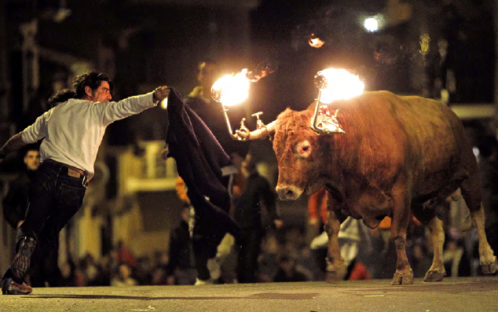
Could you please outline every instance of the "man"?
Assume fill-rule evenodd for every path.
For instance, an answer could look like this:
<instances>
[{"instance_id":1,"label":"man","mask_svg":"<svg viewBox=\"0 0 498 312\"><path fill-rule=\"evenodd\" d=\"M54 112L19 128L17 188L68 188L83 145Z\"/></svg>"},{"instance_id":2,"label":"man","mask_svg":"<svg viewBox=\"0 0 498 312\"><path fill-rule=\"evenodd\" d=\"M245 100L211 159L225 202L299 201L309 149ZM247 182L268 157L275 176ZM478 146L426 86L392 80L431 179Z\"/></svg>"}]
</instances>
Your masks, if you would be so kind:
<instances>
[{"instance_id":1,"label":"man","mask_svg":"<svg viewBox=\"0 0 498 312\"><path fill-rule=\"evenodd\" d=\"M90 72L76 77L73 83L73 90L64 90L54 96L53 101L58 103L55 107L40 116L32 125L10 138L0 150L0 158L26 145L44 139L40 147L40 151L42 162L30 187L29 206L24 222L19 229L16 247L16 255L10 267L3 276L2 289L3 294L29 294L33 290L23 282L35 248L53 249L60 231L81 207L87 184L94 174L94 164L106 127L115 121L131 116L154 106L168 96L170 90L165 86L159 87L153 92L128 98L118 102L111 102L111 89L108 76L102 73Z\"/></svg>"},{"instance_id":2,"label":"man","mask_svg":"<svg viewBox=\"0 0 498 312\"><path fill-rule=\"evenodd\" d=\"M229 155L232 159L243 153L243 149L246 148L245 142L237 142L232 140L228 132L221 104L213 100L211 96L211 90L212 86L218 77L218 66L215 61L208 60L199 63L197 70L197 80L199 84L192 91L185 99L185 103L189 106L209 129L221 146L224 152ZM200 219L199 215L195 214L192 241L196 266L198 273L197 285L211 284L215 280L219 270L219 260L216 256L221 243L225 243L231 240L229 237L225 237L225 229L219 228L214 232L205 226L205 221ZM229 164L223 168L223 174L222 183L229 193L232 176L237 170L233 165Z\"/></svg>"},{"instance_id":3,"label":"man","mask_svg":"<svg viewBox=\"0 0 498 312\"><path fill-rule=\"evenodd\" d=\"M28 204L27 197L28 199L30 181L34 178L35 172L38 168L40 164L40 155L37 146L33 145L29 145L24 151L23 161L25 165L25 167L9 185L9 189L3 200L3 205L4 209L3 211L5 219L13 229L18 229L24 220Z\"/></svg>"},{"instance_id":4,"label":"man","mask_svg":"<svg viewBox=\"0 0 498 312\"><path fill-rule=\"evenodd\" d=\"M190 213L190 206L186 205L183 208L179 225L171 231L169 245L169 262L166 267L167 283L169 285L193 285L196 281L197 274L193 257L193 253L190 233L189 229Z\"/></svg>"},{"instance_id":5,"label":"man","mask_svg":"<svg viewBox=\"0 0 498 312\"><path fill-rule=\"evenodd\" d=\"M485 226L486 236L491 247L494 251L498 251L498 196L497 192L498 182L498 142L494 136L490 135L478 139L479 159L479 169L482 183L483 195L483 205L486 217Z\"/></svg>"},{"instance_id":6,"label":"man","mask_svg":"<svg viewBox=\"0 0 498 312\"><path fill-rule=\"evenodd\" d=\"M272 223L277 229L281 228L283 224L277 212L276 208L275 195L270 186L268 180L260 175L257 170L255 161L252 158L251 154L248 154L242 164L242 171L246 177L246 185L240 196L234 199L235 212L235 219L241 228L240 248L238 258L237 278L239 283L256 283L257 264L257 260L261 250L260 246L265 233L262 223L262 212L261 207L264 206L268 212L268 216Z\"/></svg>"}]
</instances>

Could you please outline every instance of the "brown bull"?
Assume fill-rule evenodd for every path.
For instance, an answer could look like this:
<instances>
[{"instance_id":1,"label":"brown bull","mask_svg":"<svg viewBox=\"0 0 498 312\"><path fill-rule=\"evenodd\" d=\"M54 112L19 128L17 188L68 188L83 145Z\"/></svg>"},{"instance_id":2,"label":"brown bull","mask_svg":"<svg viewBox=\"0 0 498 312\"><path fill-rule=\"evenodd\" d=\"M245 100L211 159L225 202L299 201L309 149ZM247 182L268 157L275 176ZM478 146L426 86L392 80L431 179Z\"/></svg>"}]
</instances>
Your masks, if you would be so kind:
<instances>
[{"instance_id":1,"label":"brown bull","mask_svg":"<svg viewBox=\"0 0 498 312\"><path fill-rule=\"evenodd\" d=\"M478 233L480 262L484 273L494 273L497 269L496 259L488 243L484 230L484 212L481 203L481 184L476 161L460 120L446 105L436 101L414 96L397 96L387 91L366 92L354 99L332 102L330 109L339 109L338 121L346 134L319 135L310 128L314 105L303 111L286 110L264 129L251 132L248 138L253 139L271 132L275 133L273 146L277 157L279 172L277 188L280 199L295 200L305 193L310 195L323 186L327 187L329 199L329 219L327 227L329 238L327 269L330 275L336 274L339 279L345 268L339 252L338 235L340 224L348 215L361 220L371 228L375 228L386 215L392 217L391 236L397 250L397 265L392 284L413 284L413 274L406 255L406 233L411 214L429 227L434 248L433 262L423 281L441 281L445 275L443 260L444 231L442 223L435 213L435 207L451 195L461 194L465 200Z\"/></svg>"}]
</instances>

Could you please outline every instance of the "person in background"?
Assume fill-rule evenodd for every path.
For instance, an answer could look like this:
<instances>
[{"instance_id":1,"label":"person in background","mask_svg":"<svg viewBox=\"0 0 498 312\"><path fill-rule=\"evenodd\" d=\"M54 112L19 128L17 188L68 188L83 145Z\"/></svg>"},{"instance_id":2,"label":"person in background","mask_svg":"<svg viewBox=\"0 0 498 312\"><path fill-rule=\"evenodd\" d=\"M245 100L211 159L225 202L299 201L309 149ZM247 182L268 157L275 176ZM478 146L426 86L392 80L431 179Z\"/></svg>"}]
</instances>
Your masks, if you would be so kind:
<instances>
[{"instance_id":1,"label":"person in background","mask_svg":"<svg viewBox=\"0 0 498 312\"><path fill-rule=\"evenodd\" d=\"M135 267L136 263L135 257L131 251L123 240L119 240L118 243L117 250L118 262L121 263L125 263L129 265L129 267Z\"/></svg>"},{"instance_id":2,"label":"person in background","mask_svg":"<svg viewBox=\"0 0 498 312\"><path fill-rule=\"evenodd\" d=\"M187 187L181 177L177 177L176 192L180 200L184 203L185 207L183 211L181 224L173 231L170 242L170 254L173 258L166 270L168 277L168 284L172 285L175 281L173 274L177 275L176 284L185 283L190 284L190 278L194 277L194 285L198 286L201 285L227 282L220 277L229 274L228 272L222 272L221 265L231 252L234 244L234 239L232 235L226 234L220 241L213 239L202 233L196 232L196 224L201 224L202 220L196 219L195 211L187 194ZM183 262L183 269L174 271L179 264L178 261ZM186 268L192 265L195 269L195 271ZM203 247L200 251L194 247ZM187 254L189 263L184 262L187 258ZM209 258L208 253L214 255ZM217 248L213 252L211 248ZM188 240L185 235L189 235Z\"/></svg>"},{"instance_id":3,"label":"person in background","mask_svg":"<svg viewBox=\"0 0 498 312\"><path fill-rule=\"evenodd\" d=\"M274 227L278 229L282 226L282 222L276 210L275 194L272 190L268 181L258 173L255 162L250 154L248 154L242 164L242 171L246 177L246 183L245 188L239 197L234 198L234 214L236 222L241 226L241 233L240 246L238 260L237 278L239 283L253 283L257 282L257 273L258 265L257 260L261 250L261 243L265 233L262 221L262 206L266 208L270 219Z\"/></svg>"},{"instance_id":4,"label":"person in background","mask_svg":"<svg viewBox=\"0 0 498 312\"><path fill-rule=\"evenodd\" d=\"M138 113L155 106L168 96L170 89L165 86L159 87L152 92L142 95L132 97L116 102L112 102L111 85L107 74L90 72L78 76L73 80L73 90L65 89L54 95L49 101L58 104L37 118L34 123L8 140L0 150L0 158L25 146L43 140L40 146L41 164L30 187L29 206L24 222L19 228L15 247L16 255L11 265L5 273L2 282L2 294L31 294L32 289L24 280L31 264L31 258L36 248L42 248L45 253L54 248L60 231L81 207L87 183L94 176L94 163L107 126L114 122Z\"/></svg>"},{"instance_id":5,"label":"person in background","mask_svg":"<svg viewBox=\"0 0 498 312\"><path fill-rule=\"evenodd\" d=\"M169 262L166 267L167 283L170 285L192 285L196 283L197 272L195 266L189 229L189 219L190 207L185 205L182 210L180 224L171 231L169 245Z\"/></svg>"},{"instance_id":6,"label":"person in background","mask_svg":"<svg viewBox=\"0 0 498 312\"><path fill-rule=\"evenodd\" d=\"M24 167L18 175L9 185L9 189L3 200L4 216L8 223L16 230L23 224L28 207L28 200L30 185L40 164L40 155L38 146L34 143L23 148L23 159ZM58 240L56 240L56 247L47 254L41 253L34 255L38 260L30 267L29 274L29 284L33 287L45 287L48 283L48 286L53 287L61 286L62 280L62 276L58 266Z\"/></svg>"},{"instance_id":7,"label":"person in background","mask_svg":"<svg viewBox=\"0 0 498 312\"><path fill-rule=\"evenodd\" d=\"M125 286L134 286L138 285L137 281L131 277L131 268L125 263L121 263L119 266L117 271L111 279L111 286L116 286L120 287Z\"/></svg>"},{"instance_id":8,"label":"person in background","mask_svg":"<svg viewBox=\"0 0 498 312\"><path fill-rule=\"evenodd\" d=\"M3 200L3 205L4 209L3 211L5 219L13 229L18 229L24 221L24 219L28 206L28 199L30 182L34 178L35 172L38 168L40 164L40 154L36 145L29 145L24 150L23 163L24 161L24 169L20 171L14 180L9 183L9 188L7 193Z\"/></svg>"},{"instance_id":9,"label":"person in background","mask_svg":"<svg viewBox=\"0 0 498 312\"><path fill-rule=\"evenodd\" d=\"M498 252L498 143L495 137L491 136L486 136L481 138L478 144L479 154L479 169L482 183L483 195L483 205L486 217L485 226L486 235L491 248L496 252Z\"/></svg>"},{"instance_id":10,"label":"person in background","mask_svg":"<svg viewBox=\"0 0 498 312\"><path fill-rule=\"evenodd\" d=\"M216 63L212 61L206 61L199 63L197 69L197 80L199 85L195 87L191 93L185 98L184 102L189 109L189 114L194 114L197 121L201 123L200 127L208 128L225 154L230 155L232 160L238 150L234 145L235 143L228 134L221 104L214 101L211 97L211 88L218 76L218 67ZM220 253L219 245L223 245L221 250L228 250L224 246L228 246L233 243L234 239L232 235L227 233L226 229L221 227L214 227L204 222L196 212L203 207L193 205L191 221L191 239L193 247L195 264L197 269L198 277L195 285L211 284L218 281L220 261L225 255ZM222 176L219 182L227 190L226 199L231 195L231 186L237 168L232 163L224 164L222 171ZM226 201L222 208L228 215L230 208ZM244 147L246 145L242 142L238 142L238 148ZM161 153L165 159L168 148ZM211 201L206 194L200 194L205 196L207 201ZM188 190L188 185L185 185L184 189Z\"/></svg>"}]
</instances>

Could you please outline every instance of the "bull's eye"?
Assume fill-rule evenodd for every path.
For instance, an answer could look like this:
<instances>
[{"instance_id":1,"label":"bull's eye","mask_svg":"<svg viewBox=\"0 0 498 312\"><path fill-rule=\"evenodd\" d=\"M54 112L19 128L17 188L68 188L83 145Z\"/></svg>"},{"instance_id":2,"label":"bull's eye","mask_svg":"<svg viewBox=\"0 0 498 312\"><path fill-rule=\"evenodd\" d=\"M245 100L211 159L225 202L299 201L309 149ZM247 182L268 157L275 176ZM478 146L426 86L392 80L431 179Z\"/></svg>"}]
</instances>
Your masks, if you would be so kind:
<instances>
[{"instance_id":1,"label":"bull's eye","mask_svg":"<svg viewBox=\"0 0 498 312\"><path fill-rule=\"evenodd\" d=\"M308 158L310 156L312 148L310 142L307 140L303 140L305 141L301 141L296 144L296 154L300 157L304 158Z\"/></svg>"}]
</instances>

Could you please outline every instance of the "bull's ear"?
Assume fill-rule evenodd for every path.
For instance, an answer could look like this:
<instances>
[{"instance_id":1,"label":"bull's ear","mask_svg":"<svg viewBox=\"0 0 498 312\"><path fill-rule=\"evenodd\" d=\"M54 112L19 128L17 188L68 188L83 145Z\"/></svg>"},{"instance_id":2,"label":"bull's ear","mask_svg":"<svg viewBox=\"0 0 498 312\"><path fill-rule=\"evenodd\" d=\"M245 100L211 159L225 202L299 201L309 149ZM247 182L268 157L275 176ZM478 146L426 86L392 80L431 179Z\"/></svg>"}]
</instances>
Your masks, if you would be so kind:
<instances>
[{"instance_id":1,"label":"bull's ear","mask_svg":"<svg viewBox=\"0 0 498 312\"><path fill-rule=\"evenodd\" d=\"M310 155L312 151L312 147L310 142L307 140L302 140L297 143L295 147L295 152L298 157L303 158L308 158Z\"/></svg>"}]
</instances>

